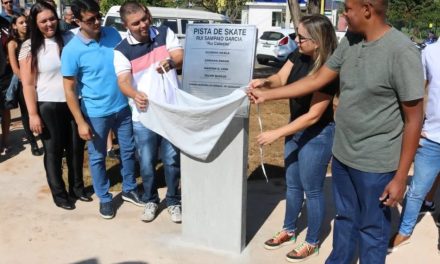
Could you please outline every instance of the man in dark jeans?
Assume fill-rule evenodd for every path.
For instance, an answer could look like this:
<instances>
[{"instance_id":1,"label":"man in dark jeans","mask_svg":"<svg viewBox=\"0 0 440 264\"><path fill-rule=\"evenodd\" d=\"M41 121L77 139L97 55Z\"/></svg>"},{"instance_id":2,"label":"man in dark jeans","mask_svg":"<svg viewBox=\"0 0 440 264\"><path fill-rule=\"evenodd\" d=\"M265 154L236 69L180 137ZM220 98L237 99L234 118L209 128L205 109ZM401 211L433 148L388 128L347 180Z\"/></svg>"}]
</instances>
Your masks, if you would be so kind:
<instances>
[{"instance_id":1,"label":"man in dark jeans","mask_svg":"<svg viewBox=\"0 0 440 264\"><path fill-rule=\"evenodd\" d=\"M336 128L333 149L332 176L336 213L334 225L333 249L326 263L337 264L352 263L357 249L361 263L385 263L390 232L390 207L396 206L402 199L406 189L406 179L418 145L423 117L423 89L424 85L422 65L419 52L407 36L390 26L386 21L388 0L346 0L344 14L348 24L348 30L355 33L344 38L332 56L318 72L288 86L276 89L250 91L249 96L257 103L266 100L300 96L319 89L339 76L340 80L340 95L335 117Z\"/></svg>"}]
</instances>

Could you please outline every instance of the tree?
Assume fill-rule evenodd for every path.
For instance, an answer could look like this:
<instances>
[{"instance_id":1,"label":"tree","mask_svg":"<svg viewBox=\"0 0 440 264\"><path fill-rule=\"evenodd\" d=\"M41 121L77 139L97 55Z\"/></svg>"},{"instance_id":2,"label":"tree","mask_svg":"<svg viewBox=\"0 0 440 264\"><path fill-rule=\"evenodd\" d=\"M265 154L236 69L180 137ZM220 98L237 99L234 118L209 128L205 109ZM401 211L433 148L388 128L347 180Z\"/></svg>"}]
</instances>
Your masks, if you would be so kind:
<instances>
[{"instance_id":1,"label":"tree","mask_svg":"<svg viewBox=\"0 0 440 264\"><path fill-rule=\"evenodd\" d=\"M307 6L308 14L319 14L320 12L320 8L321 0L309 0Z\"/></svg>"},{"instance_id":2,"label":"tree","mask_svg":"<svg viewBox=\"0 0 440 264\"><path fill-rule=\"evenodd\" d=\"M290 12L295 29L296 28L298 27L301 16L301 11L297 0L288 0L288 4Z\"/></svg>"},{"instance_id":3,"label":"tree","mask_svg":"<svg viewBox=\"0 0 440 264\"><path fill-rule=\"evenodd\" d=\"M183 5L189 1L179 0L137 0L141 3L147 6L168 7L175 7ZM99 1L101 12L106 13L110 8L111 7L115 5L121 5L127 0L101 0Z\"/></svg>"},{"instance_id":4,"label":"tree","mask_svg":"<svg viewBox=\"0 0 440 264\"><path fill-rule=\"evenodd\" d=\"M208 10L209 11L217 13L221 13L227 15L230 19L233 22L237 21L240 17L242 8L248 0L195 0L191 2L196 6L200 6Z\"/></svg>"},{"instance_id":5,"label":"tree","mask_svg":"<svg viewBox=\"0 0 440 264\"><path fill-rule=\"evenodd\" d=\"M430 30L436 31L440 24L440 18L438 14L440 13L440 0L390 0L390 6L388 14L388 18L391 23L396 27L400 29L403 28L407 28L410 32L411 35L414 35L420 38L425 37L418 33L420 32L426 34L426 32L429 28L429 24L433 23L434 28Z\"/></svg>"},{"instance_id":6,"label":"tree","mask_svg":"<svg viewBox=\"0 0 440 264\"><path fill-rule=\"evenodd\" d=\"M293 23L295 28L297 28L301 17L302 15L298 0L287 0ZM310 14L319 14L320 12L320 8L321 0L309 0L308 2L307 9L307 13Z\"/></svg>"},{"instance_id":7,"label":"tree","mask_svg":"<svg viewBox=\"0 0 440 264\"><path fill-rule=\"evenodd\" d=\"M390 6L388 14L390 20L398 20L410 22L414 22L424 14L424 13L435 5L435 0L390 0Z\"/></svg>"}]
</instances>

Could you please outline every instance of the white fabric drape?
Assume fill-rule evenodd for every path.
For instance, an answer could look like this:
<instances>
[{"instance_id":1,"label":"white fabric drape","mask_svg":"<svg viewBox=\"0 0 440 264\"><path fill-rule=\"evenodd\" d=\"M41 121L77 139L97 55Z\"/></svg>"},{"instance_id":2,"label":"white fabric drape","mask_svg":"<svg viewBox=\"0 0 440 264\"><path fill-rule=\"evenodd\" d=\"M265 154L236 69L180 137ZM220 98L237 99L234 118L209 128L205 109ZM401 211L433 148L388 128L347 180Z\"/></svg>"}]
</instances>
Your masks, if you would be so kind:
<instances>
[{"instance_id":1,"label":"white fabric drape","mask_svg":"<svg viewBox=\"0 0 440 264\"><path fill-rule=\"evenodd\" d=\"M146 111L140 112L139 119L144 126L167 139L183 152L189 155L202 160L206 160L211 151L243 102L246 98L245 87L234 90L232 93L226 96L208 100L203 100L175 87L173 93L170 93L169 85L171 83L166 74L164 74L163 85L163 91L167 91L166 94L167 99L164 100L164 93L155 93L162 96L155 96L153 92L149 96L149 104ZM169 98L170 94L174 94L175 98Z\"/></svg>"}]
</instances>

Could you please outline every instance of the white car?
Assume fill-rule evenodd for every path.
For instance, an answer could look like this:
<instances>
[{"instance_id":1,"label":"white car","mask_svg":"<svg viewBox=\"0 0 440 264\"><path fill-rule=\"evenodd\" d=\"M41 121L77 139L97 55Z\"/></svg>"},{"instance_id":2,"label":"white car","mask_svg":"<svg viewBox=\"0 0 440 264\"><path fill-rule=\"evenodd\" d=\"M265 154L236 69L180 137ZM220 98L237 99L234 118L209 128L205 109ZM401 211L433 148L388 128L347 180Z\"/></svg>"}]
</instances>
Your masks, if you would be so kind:
<instances>
[{"instance_id":1,"label":"white car","mask_svg":"<svg viewBox=\"0 0 440 264\"><path fill-rule=\"evenodd\" d=\"M229 24L230 20L227 16L206 11L189 9L172 8L154 7L148 7L149 10L153 18L153 25L158 26L163 24L169 27L177 36L183 46L186 32L186 25L189 24L203 23L207 24L216 23L225 23ZM112 6L104 18L103 25L106 26L113 26L118 30L122 38L125 38L127 34L119 13L120 6Z\"/></svg>"},{"instance_id":2,"label":"white car","mask_svg":"<svg viewBox=\"0 0 440 264\"><path fill-rule=\"evenodd\" d=\"M345 37L346 33L346 31L336 31L335 34L336 32L336 36L338 40L338 42L339 44L344 37Z\"/></svg>"},{"instance_id":3,"label":"white car","mask_svg":"<svg viewBox=\"0 0 440 264\"><path fill-rule=\"evenodd\" d=\"M256 57L259 64L266 64L270 61L281 62L285 62L287 59L289 54L295 50L297 46L294 40L296 35L293 29L271 29L273 30L266 31L262 34L258 41L257 48L257 53Z\"/></svg>"}]
</instances>

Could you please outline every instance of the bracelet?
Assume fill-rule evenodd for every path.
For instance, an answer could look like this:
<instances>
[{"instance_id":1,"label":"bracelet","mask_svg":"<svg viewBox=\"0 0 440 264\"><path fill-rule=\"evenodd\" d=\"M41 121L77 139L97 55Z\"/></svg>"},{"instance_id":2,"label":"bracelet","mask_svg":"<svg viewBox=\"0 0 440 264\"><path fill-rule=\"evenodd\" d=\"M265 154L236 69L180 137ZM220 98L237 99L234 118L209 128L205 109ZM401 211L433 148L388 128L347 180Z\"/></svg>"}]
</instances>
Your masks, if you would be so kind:
<instances>
[{"instance_id":1,"label":"bracelet","mask_svg":"<svg viewBox=\"0 0 440 264\"><path fill-rule=\"evenodd\" d=\"M175 62L173 60L169 58L168 60L167 58L168 64L169 62L170 69L174 69L176 66Z\"/></svg>"}]
</instances>

